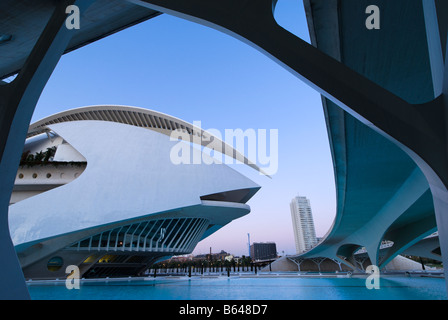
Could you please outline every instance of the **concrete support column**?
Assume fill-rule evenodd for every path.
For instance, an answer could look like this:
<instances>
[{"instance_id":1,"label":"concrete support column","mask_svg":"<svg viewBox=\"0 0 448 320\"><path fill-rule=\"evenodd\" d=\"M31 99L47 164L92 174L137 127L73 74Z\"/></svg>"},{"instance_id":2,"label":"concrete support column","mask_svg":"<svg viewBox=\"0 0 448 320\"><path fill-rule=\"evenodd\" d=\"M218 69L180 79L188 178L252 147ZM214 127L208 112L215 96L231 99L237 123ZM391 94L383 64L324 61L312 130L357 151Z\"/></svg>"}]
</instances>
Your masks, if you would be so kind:
<instances>
[{"instance_id":1,"label":"concrete support column","mask_svg":"<svg viewBox=\"0 0 448 320\"><path fill-rule=\"evenodd\" d=\"M29 124L39 97L61 56L65 50L75 30L68 30L65 26L65 21L67 17L66 8L70 5L77 5L81 11L93 2L92 0L62 0L57 2L55 9L48 23L18 75L11 83L0 85L0 254L3 258L0 267L0 299L29 299L29 295L10 235L8 224L8 207Z\"/></svg>"},{"instance_id":2,"label":"concrete support column","mask_svg":"<svg viewBox=\"0 0 448 320\"><path fill-rule=\"evenodd\" d=\"M429 1L427 0L422 1L424 13L425 21L427 38L431 69L432 79L433 77L434 96L437 97L443 92L444 64L443 52L442 47L441 36L439 28L438 17L437 12L437 8L434 0Z\"/></svg>"},{"instance_id":3,"label":"concrete support column","mask_svg":"<svg viewBox=\"0 0 448 320\"><path fill-rule=\"evenodd\" d=\"M339 263L343 264L354 271L362 272L362 270L357 262L354 255L352 254L346 257L338 256L330 257L333 259L337 261L339 261Z\"/></svg>"},{"instance_id":4,"label":"concrete support column","mask_svg":"<svg viewBox=\"0 0 448 320\"><path fill-rule=\"evenodd\" d=\"M424 13L428 45L435 96L441 95L439 99L441 106L441 110L440 115L444 124L443 129L439 134L444 142L443 148L431 150L437 158L427 164L432 168L428 168L426 164L423 164L424 171L429 181L434 205L441 252L444 269L448 268L448 171L448 164L446 160L448 153L448 132L447 128L448 120L448 71L446 51L448 28L448 14L446 1L432 0L425 0L423 4ZM447 281L447 290L448 288L448 279L445 272L445 277Z\"/></svg>"}]
</instances>

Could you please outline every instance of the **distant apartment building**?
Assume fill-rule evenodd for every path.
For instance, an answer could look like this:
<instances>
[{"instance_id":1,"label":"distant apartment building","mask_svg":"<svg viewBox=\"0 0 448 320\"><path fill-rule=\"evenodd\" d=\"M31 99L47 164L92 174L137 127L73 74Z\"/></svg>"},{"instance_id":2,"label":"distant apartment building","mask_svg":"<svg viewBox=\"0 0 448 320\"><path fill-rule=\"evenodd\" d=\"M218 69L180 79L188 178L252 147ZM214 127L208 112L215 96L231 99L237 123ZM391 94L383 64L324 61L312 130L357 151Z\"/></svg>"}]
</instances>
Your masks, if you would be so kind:
<instances>
[{"instance_id":1,"label":"distant apartment building","mask_svg":"<svg viewBox=\"0 0 448 320\"><path fill-rule=\"evenodd\" d=\"M253 260L265 260L272 259L277 257L277 253L276 244L272 242L267 242L269 243L254 243L250 245L250 255Z\"/></svg>"},{"instance_id":2,"label":"distant apartment building","mask_svg":"<svg viewBox=\"0 0 448 320\"><path fill-rule=\"evenodd\" d=\"M290 204L293 227L295 240L296 252L299 253L309 250L317 244L317 240L315 230L312 213L310 202L306 197L302 196L298 196L291 200Z\"/></svg>"}]
</instances>

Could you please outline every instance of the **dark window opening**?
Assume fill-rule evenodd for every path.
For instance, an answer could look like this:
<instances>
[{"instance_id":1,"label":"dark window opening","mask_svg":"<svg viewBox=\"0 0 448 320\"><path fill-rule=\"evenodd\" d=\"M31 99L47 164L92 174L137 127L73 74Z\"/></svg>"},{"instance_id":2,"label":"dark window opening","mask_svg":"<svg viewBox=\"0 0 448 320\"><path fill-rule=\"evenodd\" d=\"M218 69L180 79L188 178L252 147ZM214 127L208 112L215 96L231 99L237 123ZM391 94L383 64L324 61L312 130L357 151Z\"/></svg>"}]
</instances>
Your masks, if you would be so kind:
<instances>
[{"instance_id":1,"label":"dark window opening","mask_svg":"<svg viewBox=\"0 0 448 320\"><path fill-rule=\"evenodd\" d=\"M237 190L234 190L217 193L208 195L201 196L200 199L202 200L215 201L232 202L241 203L245 203L254 195L257 190L258 189L241 189Z\"/></svg>"}]
</instances>

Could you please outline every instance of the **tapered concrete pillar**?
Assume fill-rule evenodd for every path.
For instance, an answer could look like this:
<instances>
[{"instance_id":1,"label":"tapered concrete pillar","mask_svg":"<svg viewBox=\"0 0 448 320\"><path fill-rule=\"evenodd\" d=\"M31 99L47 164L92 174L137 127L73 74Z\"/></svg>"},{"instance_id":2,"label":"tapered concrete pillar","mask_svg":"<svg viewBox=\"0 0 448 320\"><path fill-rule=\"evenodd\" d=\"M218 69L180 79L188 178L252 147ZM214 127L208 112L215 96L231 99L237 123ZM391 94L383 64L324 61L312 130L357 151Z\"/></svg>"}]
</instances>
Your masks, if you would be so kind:
<instances>
[{"instance_id":1,"label":"tapered concrete pillar","mask_svg":"<svg viewBox=\"0 0 448 320\"><path fill-rule=\"evenodd\" d=\"M75 30L69 30L64 26L67 17L66 8L70 5L77 5L81 11L88 7L93 0L62 0L57 2L55 9L48 23L18 75L11 83L0 85L0 255L2 259L0 266L0 299L29 299L29 295L19 263L10 236L8 224L8 207L29 124L37 102L48 80L61 56L65 50Z\"/></svg>"}]
</instances>

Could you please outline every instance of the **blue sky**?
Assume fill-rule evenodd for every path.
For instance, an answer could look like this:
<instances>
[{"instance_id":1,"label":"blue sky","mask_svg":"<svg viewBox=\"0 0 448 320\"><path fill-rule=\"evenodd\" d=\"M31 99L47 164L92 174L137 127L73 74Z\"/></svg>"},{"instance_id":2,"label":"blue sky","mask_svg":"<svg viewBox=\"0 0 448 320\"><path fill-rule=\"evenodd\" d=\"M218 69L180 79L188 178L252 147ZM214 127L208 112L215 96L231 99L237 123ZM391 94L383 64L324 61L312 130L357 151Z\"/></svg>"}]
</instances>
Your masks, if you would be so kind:
<instances>
[{"instance_id":1,"label":"blue sky","mask_svg":"<svg viewBox=\"0 0 448 320\"><path fill-rule=\"evenodd\" d=\"M260 175L252 169L239 165L231 166L259 184L262 188L248 203L252 210L250 214L233 222L208 238L199 243L194 253L207 253L211 246L214 253L223 250L239 255L247 254L247 233L251 233L251 242L276 242L278 253L294 254L295 250L289 205L292 198L298 194L306 196L311 200L317 235L322 237L331 226L335 213L335 197L333 169L322 107L319 94L271 60L251 47L218 31L167 15L163 15L113 35L63 56L43 92L33 115L33 121L64 110L90 105L105 104L129 105L163 112L190 122L201 121L203 129L215 128L222 132L226 129L278 129L279 145L279 171L270 179ZM302 2L295 0L279 0L275 17L281 25L305 40L310 41Z\"/></svg>"}]
</instances>

